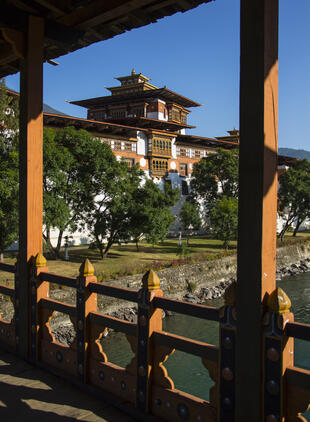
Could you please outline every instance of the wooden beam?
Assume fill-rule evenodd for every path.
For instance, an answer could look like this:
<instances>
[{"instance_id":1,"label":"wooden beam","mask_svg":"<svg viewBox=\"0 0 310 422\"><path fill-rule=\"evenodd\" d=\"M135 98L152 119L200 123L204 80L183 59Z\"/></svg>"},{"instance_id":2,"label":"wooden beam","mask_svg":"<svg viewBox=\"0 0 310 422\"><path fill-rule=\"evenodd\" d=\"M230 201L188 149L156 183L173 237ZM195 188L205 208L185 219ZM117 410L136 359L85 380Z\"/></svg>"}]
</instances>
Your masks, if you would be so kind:
<instances>
[{"instance_id":1,"label":"wooden beam","mask_svg":"<svg viewBox=\"0 0 310 422\"><path fill-rule=\"evenodd\" d=\"M29 340L30 336L29 325L29 306L30 300L29 278L30 260L42 251L42 224L43 202L42 188L43 182L43 96L43 59L44 37L44 23L42 18L30 16L28 23L26 43L27 43L27 52L25 58L21 62L21 69L20 84L21 88L20 103L20 203L19 210L20 214L19 233L19 278L20 300L19 342L18 349L20 354L26 358L29 353Z\"/></svg>"},{"instance_id":2,"label":"wooden beam","mask_svg":"<svg viewBox=\"0 0 310 422\"><path fill-rule=\"evenodd\" d=\"M17 58L13 50L11 45L7 44L5 44L0 46L0 65L5 65L12 62L16 61Z\"/></svg>"},{"instance_id":3,"label":"wooden beam","mask_svg":"<svg viewBox=\"0 0 310 422\"><path fill-rule=\"evenodd\" d=\"M26 42L24 34L20 31L14 30L16 29L6 28L5 27L1 29L2 36L12 47L13 51L16 55L16 56L20 58L24 58L26 53Z\"/></svg>"},{"instance_id":4,"label":"wooden beam","mask_svg":"<svg viewBox=\"0 0 310 422\"><path fill-rule=\"evenodd\" d=\"M276 230L277 208L277 152L278 118L277 114L278 102L278 0L241 0L241 49L240 72L240 134L239 199L238 262L237 311L238 315L236 349L236 406L235 421L241 422L245 421L262 422L262 327L263 303L266 298L276 287Z\"/></svg>"}]
</instances>

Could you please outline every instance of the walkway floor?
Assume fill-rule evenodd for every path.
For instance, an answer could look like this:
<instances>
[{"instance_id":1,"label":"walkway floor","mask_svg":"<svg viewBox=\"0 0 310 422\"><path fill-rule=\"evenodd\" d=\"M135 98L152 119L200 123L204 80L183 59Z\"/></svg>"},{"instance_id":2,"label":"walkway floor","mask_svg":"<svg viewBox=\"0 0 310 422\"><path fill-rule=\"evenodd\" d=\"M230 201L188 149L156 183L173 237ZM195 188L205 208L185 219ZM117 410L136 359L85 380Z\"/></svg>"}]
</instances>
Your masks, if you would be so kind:
<instances>
[{"instance_id":1,"label":"walkway floor","mask_svg":"<svg viewBox=\"0 0 310 422\"><path fill-rule=\"evenodd\" d=\"M34 367L28 364L16 357L0 351L0 418L1 422L71 422L75 421L86 422L133 422L133 419L99 400L90 396L66 382L52 375Z\"/></svg>"}]
</instances>

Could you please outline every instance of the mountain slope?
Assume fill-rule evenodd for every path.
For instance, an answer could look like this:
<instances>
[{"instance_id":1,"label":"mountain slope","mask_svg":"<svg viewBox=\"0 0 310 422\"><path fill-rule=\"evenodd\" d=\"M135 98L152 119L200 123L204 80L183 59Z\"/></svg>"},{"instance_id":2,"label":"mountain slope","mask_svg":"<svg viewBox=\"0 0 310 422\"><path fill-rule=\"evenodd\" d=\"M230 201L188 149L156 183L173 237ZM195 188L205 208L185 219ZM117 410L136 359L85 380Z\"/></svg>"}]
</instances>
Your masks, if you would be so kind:
<instances>
[{"instance_id":1,"label":"mountain slope","mask_svg":"<svg viewBox=\"0 0 310 422\"><path fill-rule=\"evenodd\" d=\"M310 161L310 151L302 150L303 149L284 148L279 148L279 154L282 155L286 156L291 157L302 159L306 159Z\"/></svg>"}]
</instances>

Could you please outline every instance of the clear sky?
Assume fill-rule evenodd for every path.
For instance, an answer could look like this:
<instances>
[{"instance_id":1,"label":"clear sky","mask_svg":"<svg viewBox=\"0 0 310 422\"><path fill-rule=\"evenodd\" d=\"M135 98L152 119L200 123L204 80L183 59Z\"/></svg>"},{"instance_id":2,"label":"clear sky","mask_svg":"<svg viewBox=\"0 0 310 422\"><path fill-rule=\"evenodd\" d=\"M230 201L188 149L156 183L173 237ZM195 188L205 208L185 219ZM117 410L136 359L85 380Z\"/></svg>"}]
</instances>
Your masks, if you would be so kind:
<instances>
[{"instance_id":1,"label":"clear sky","mask_svg":"<svg viewBox=\"0 0 310 422\"><path fill-rule=\"evenodd\" d=\"M227 130L239 127L239 112L239 0L215 0L183 14L179 13L161 20L157 23L125 33L110 40L98 43L57 59L59 66L44 65L44 102L65 113L80 117L86 117L86 110L77 106L68 104L65 100L74 100L109 95L104 86L111 87L119 84L112 78L130 74L132 68L152 79L151 83L159 87L164 86L202 104L200 108L193 108L188 123L198 127L187 132L196 135L211 137L224 135ZM279 51L279 146L306 149L310 150L309 126L310 122L310 56L309 52L310 38L310 0L280 0ZM19 75L12 75L5 80L9 88L19 90Z\"/></svg>"}]
</instances>

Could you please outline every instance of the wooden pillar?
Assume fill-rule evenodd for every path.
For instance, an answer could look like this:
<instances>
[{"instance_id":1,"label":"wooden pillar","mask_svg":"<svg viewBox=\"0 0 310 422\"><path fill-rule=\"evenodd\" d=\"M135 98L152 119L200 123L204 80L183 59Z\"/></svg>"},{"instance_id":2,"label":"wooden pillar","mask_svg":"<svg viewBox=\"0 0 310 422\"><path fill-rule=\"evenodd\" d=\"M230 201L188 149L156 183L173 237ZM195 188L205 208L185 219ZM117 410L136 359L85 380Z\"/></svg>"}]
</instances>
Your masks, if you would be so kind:
<instances>
[{"instance_id":1,"label":"wooden pillar","mask_svg":"<svg viewBox=\"0 0 310 422\"><path fill-rule=\"evenodd\" d=\"M43 57L44 25L42 18L29 16L26 40L26 51L25 58L21 60L20 87L20 183L20 202L19 211L20 215L19 232L19 285L20 307L19 353L26 358L29 353L30 332L29 327L29 312L30 296L29 292L30 260L42 251L42 222L43 200L42 196L43 172L43 116L42 112L43 72Z\"/></svg>"},{"instance_id":2,"label":"wooden pillar","mask_svg":"<svg viewBox=\"0 0 310 422\"><path fill-rule=\"evenodd\" d=\"M240 165L239 176L240 184L238 246L237 325L236 348L236 405L235 420L239 422L250 420L254 422L262 421L262 319L263 305L269 293L275 290L276 282L276 228L277 206L277 146L278 120L277 116L278 98L278 0L241 0L241 49L240 72Z\"/></svg>"}]
</instances>

